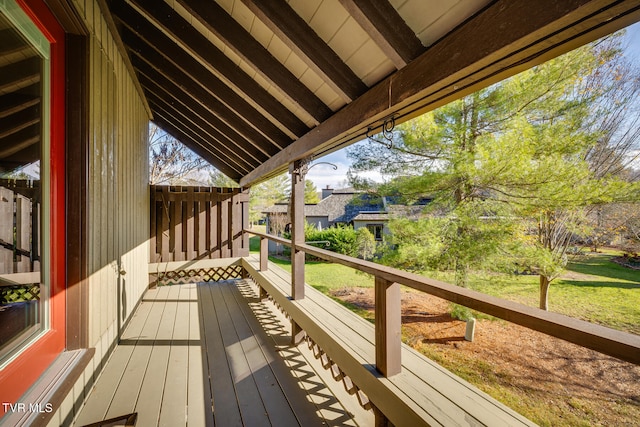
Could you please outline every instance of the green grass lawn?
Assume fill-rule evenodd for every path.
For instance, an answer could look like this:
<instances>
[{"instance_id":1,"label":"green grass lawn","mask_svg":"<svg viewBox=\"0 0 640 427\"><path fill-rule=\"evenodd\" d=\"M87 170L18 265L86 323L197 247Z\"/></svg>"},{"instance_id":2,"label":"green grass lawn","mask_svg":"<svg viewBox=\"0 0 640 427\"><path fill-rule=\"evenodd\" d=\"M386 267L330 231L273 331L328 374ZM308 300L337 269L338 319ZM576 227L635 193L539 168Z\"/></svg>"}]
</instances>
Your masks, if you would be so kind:
<instances>
[{"instance_id":1,"label":"green grass lawn","mask_svg":"<svg viewBox=\"0 0 640 427\"><path fill-rule=\"evenodd\" d=\"M330 291L347 287L374 287L374 278L367 274L359 272L351 268L337 264L331 264L323 262L307 261L305 264L305 278L307 283L324 293L328 295ZM291 265L289 260L271 257L270 260L285 270L291 272Z\"/></svg>"},{"instance_id":2,"label":"green grass lawn","mask_svg":"<svg viewBox=\"0 0 640 427\"><path fill-rule=\"evenodd\" d=\"M250 252L259 252L260 248L260 238L257 236L251 236L249 239L250 248ZM264 233L266 232L266 227L263 225L254 225L252 228L253 231Z\"/></svg>"},{"instance_id":3,"label":"green grass lawn","mask_svg":"<svg viewBox=\"0 0 640 427\"><path fill-rule=\"evenodd\" d=\"M565 272L552 282L549 294L549 310L623 331L640 334L640 271L634 270L615 264L610 260L617 254L610 252L604 253L587 253L577 257L569 263ZM535 275L515 275L476 273L470 273L469 278L469 287L480 292L535 307L539 306L539 278ZM452 272L441 272L431 271L423 274L432 278L451 283L454 277Z\"/></svg>"},{"instance_id":4,"label":"green grass lawn","mask_svg":"<svg viewBox=\"0 0 640 427\"><path fill-rule=\"evenodd\" d=\"M569 316L640 335L640 271L632 270L611 262L614 255L609 253L589 253L578 257L568 264L567 269L561 277L553 281L549 293L549 310ZM538 276L473 275L470 287L481 292L537 307L539 303L539 287Z\"/></svg>"}]
</instances>

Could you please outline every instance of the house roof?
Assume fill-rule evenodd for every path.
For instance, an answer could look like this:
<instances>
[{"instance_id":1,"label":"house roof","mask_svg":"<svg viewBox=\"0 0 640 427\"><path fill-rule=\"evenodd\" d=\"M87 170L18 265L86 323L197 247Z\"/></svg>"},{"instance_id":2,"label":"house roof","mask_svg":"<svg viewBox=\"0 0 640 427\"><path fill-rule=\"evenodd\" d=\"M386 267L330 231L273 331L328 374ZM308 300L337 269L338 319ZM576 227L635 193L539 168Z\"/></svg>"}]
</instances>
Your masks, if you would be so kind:
<instances>
[{"instance_id":1,"label":"house roof","mask_svg":"<svg viewBox=\"0 0 640 427\"><path fill-rule=\"evenodd\" d=\"M349 223L357 218L362 218L367 215L386 215L385 211L385 205L382 198L366 193L360 192L356 192L351 189L336 190L330 195L326 197L316 204L305 204L305 217L326 217L329 223ZM263 211L263 213L272 214L286 214L288 210L288 204L281 203L274 205Z\"/></svg>"},{"instance_id":2,"label":"house roof","mask_svg":"<svg viewBox=\"0 0 640 427\"><path fill-rule=\"evenodd\" d=\"M389 212L363 212L354 217L352 221L377 221L384 222L389 220Z\"/></svg>"},{"instance_id":3,"label":"house roof","mask_svg":"<svg viewBox=\"0 0 640 427\"><path fill-rule=\"evenodd\" d=\"M319 206L316 204L306 204L304 211L306 216L318 216L320 217L327 216L326 212L323 211L321 206ZM274 205L263 210L262 213L271 214L286 214L288 211L288 203L279 203Z\"/></svg>"},{"instance_id":4,"label":"house roof","mask_svg":"<svg viewBox=\"0 0 640 427\"><path fill-rule=\"evenodd\" d=\"M368 133L377 133L384 124L397 124L639 20L638 0L537 0L375 0L219 0L208 2L193 0L105 0L99 2L110 26L119 33L118 47L128 55L128 66L133 72L155 123L245 187L285 171L292 161L321 155L363 138Z\"/></svg>"}]
</instances>

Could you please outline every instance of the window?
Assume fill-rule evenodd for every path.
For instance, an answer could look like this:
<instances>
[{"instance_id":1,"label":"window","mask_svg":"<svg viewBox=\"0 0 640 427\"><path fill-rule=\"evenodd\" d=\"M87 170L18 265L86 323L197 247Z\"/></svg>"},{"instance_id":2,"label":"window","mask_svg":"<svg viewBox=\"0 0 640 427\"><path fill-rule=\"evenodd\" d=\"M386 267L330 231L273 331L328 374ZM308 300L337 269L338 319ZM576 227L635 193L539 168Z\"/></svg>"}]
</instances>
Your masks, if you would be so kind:
<instances>
[{"instance_id":1,"label":"window","mask_svg":"<svg viewBox=\"0 0 640 427\"><path fill-rule=\"evenodd\" d=\"M0 363L4 362L48 327L46 311L49 281L46 272L43 248L49 241L47 224L41 221L47 199L43 200L43 188L49 185L41 179L47 176L47 149L49 145L49 44L45 37L17 6L4 6L0 18L0 73L3 77L0 86Z\"/></svg>"},{"instance_id":2,"label":"window","mask_svg":"<svg viewBox=\"0 0 640 427\"><path fill-rule=\"evenodd\" d=\"M384 225L382 224L367 224L367 229L369 230L376 240L380 241L383 240L383 233Z\"/></svg>"},{"instance_id":3,"label":"window","mask_svg":"<svg viewBox=\"0 0 640 427\"><path fill-rule=\"evenodd\" d=\"M37 379L65 347L66 329L66 286L65 273L66 251L65 222L65 108L64 31L42 0L23 2L0 0L0 134L0 402L15 402Z\"/></svg>"}]
</instances>

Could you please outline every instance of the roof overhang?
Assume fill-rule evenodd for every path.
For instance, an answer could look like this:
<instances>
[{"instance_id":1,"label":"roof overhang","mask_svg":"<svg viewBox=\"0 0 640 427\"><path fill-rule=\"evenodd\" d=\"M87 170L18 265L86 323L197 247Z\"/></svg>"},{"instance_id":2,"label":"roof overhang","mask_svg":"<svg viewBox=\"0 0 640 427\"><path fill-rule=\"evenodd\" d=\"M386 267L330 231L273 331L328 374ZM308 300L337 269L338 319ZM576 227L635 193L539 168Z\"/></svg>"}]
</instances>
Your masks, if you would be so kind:
<instances>
[{"instance_id":1,"label":"roof overhang","mask_svg":"<svg viewBox=\"0 0 640 427\"><path fill-rule=\"evenodd\" d=\"M369 130L379 129L390 117L400 123L640 20L640 0L509 0L439 1L345 0L218 0L210 3L193 0L176 0L170 4L155 0L105 0L109 17L121 38L120 48L125 50L155 122L245 188L286 170L291 162L328 153L364 138Z\"/></svg>"}]
</instances>

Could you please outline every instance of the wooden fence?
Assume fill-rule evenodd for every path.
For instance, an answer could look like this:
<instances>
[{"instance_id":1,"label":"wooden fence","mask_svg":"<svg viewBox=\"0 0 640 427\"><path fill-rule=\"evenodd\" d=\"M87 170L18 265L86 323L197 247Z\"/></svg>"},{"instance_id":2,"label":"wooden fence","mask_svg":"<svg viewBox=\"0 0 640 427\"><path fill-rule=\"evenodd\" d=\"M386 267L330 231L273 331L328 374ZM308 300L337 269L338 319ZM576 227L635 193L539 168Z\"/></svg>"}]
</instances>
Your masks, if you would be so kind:
<instances>
[{"instance_id":1,"label":"wooden fence","mask_svg":"<svg viewBox=\"0 0 640 427\"><path fill-rule=\"evenodd\" d=\"M205 187L160 186L152 185L150 189L151 203L150 202L151 250L150 259L151 263L204 259L215 259L244 256L249 254L249 236L242 231L248 224L248 193L237 189Z\"/></svg>"},{"instance_id":2,"label":"wooden fence","mask_svg":"<svg viewBox=\"0 0 640 427\"><path fill-rule=\"evenodd\" d=\"M39 181L0 179L0 274L22 273L39 271L40 257L39 247L40 243L40 194Z\"/></svg>"}]
</instances>

